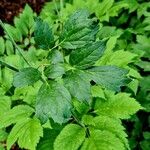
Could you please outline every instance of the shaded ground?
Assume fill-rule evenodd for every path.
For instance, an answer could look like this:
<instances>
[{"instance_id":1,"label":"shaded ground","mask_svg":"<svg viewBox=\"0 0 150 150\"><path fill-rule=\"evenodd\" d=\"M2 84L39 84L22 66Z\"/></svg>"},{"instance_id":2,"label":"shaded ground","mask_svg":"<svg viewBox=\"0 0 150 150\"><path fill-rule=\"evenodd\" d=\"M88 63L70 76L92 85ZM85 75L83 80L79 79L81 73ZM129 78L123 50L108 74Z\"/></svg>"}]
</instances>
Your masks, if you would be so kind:
<instances>
[{"instance_id":1,"label":"shaded ground","mask_svg":"<svg viewBox=\"0 0 150 150\"><path fill-rule=\"evenodd\" d=\"M0 0L0 19L3 21L11 23L13 20L14 16L17 16L23 9L26 3L27 3L32 7L35 12L39 13L45 1L48 1L46 0Z\"/></svg>"}]
</instances>

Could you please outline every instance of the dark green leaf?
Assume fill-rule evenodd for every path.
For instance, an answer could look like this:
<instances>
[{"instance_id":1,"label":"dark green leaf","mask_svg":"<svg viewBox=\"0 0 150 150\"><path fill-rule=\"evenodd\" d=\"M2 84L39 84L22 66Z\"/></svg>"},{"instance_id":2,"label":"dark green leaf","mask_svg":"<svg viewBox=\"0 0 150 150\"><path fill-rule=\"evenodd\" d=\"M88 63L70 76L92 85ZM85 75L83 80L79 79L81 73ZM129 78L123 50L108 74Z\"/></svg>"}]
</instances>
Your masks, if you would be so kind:
<instances>
[{"instance_id":1,"label":"dark green leaf","mask_svg":"<svg viewBox=\"0 0 150 150\"><path fill-rule=\"evenodd\" d=\"M37 146L37 150L54 150L54 147L53 146L55 138L58 136L59 132L60 132L58 128L57 127L57 131L56 129L49 130L51 129L46 129L44 130L44 134L43 139L42 137L38 145Z\"/></svg>"},{"instance_id":2,"label":"dark green leaf","mask_svg":"<svg viewBox=\"0 0 150 150\"><path fill-rule=\"evenodd\" d=\"M55 82L53 82L48 85L44 84L43 84L40 89L37 96L36 113L36 114L40 119L42 122L46 122L50 116L55 122L59 123L62 123L68 121L71 115L71 98L70 94L66 88L62 85Z\"/></svg>"},{"instance_id":3,"label":"dark green leaf","mask_svg":"<svg viewBox=\"0 0 150 150\"><path fill-rule=\"evenodd\" d=\"M37 69L30 67L22 69L14 75L13 85L16 87L22 87L30 85L32 85L39 80L40 80L41 76L41 74Z\"/></svg>"},{"instance_id":4,"label":"dark green leaf","mask_svg":"<svg viewBox=\"0 0 150 150\"><path fill-rule=\"evenodd\" d=\"M85 69L95 64L95 63L102 55L105 49L105 44L106 46L105 42L101 41L96 41L98 42L95 42L88 44L84 47L83 48L72 51L71 55L70 53L70 58L69 60L71 65L75 66L76 67L81 69Z\"/></svg>"},{"instance_id":5,"label":"dark green leaf","mask_svg":"<svg viewBox=\"0 0 150 150\"><path fill-rule=\"evenodd\" d=\"M128 71L115 66L101 66L99 67L94 67L88 70L90 75L91 80L92 80L98 84L102 86L111 90L118 91L119 91L121 86L123 86L127 83L129 82L129 78L128 80L126 76L128 72Z\"/></svg>"},{"instance_id":6,"label":"dark green leaf","mask_svg":"<svg viewBox=\"0 0 150 150\"><path fill-rule=\"evenodd\" d=\"M62 63L64 62L63 56L61 52L55 49L56 50L50 51L50 52L48 56L48 60L49 59L51 64Z\"/></svg>"},{"instance_id":7,"label":"dark green leaf","mask_svg":"<svg viewBox=\"0 0 150 150\"><path fill-rule=\"evenodd\" d=\"M59 63L60 64L53 64L46 68L45 73L45 75L49 78L54 79L58 77L61 77L65 72L63 64Z\"/></svg>"},{"instance_id":8,"label":"dark green leaf","mask_svg":"<svg viewBox=\"0 0 150 150\"><path fill-rule=\"evenodd\" d=\"M88 43L95 40L96 37L95 36L98 31L98 28L97 23L94 22L94 19L91 19L90 16L89 12L86 10L79 10L81 11L77 11L71 15L65 24L65 25L60 38L60 41L63 41L61 45L64 48L69 49L73 49L80 48L84 46Z\"/></svg>"},{"instance_id":9,"label":"dark green leaf","mask_svg":"<svg viewBox=\"0 0 150 150\"><path fill-rule=\"evenodd\" d=\"M85 72L79 71L74 71L76 72L69 71L66 76L66 78L64 78L65 85L66 87L70 92L73 97L78 99L80 101L89 102L91 98L90 82L91 81L87 78L87 74L83 73Z\"/></svg>"},{"instance_id":10,"label":"dark green leaf","mask_svg":"<svg viewBox=\"0 0 150 150\"><path fill-rule=\"evenodd\" d=\"M47 50L53 47L54 43L54 38L52 33L52 29L49 27L48 23L44 22L39 18L37 18L36 21L36 25L34 33L35 37L34 37L37 47L42 49Z\"/></svg>"}]
</instances>

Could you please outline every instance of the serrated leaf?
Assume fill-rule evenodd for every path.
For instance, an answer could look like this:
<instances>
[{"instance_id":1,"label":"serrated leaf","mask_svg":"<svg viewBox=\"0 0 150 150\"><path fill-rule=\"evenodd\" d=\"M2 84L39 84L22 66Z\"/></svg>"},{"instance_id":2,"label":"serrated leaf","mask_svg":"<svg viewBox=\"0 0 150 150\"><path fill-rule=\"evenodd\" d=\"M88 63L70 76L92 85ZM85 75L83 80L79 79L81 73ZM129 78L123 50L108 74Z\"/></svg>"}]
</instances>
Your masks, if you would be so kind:
<instances>
[{"instance_id":1,"label":"serrated leaf","mask_svg":"<svg viewBox=\"0 0 150 150\"><path fill-rule=\"evenodd\" d=\"M73 71L75 72L69 71L67 74L67 75L64 79L65 86L69 91L71 93L72 97L77 98L77 100L80 100L78 101L89 103L91 99L90 83L89 78L88 80L87 74L81 71Z\"/></svg>"},{"instance_id":2,"label":"serrated leaf","mask_svg":"<svg viewBox=\"0 0 150 150\"><path fill-rule=\"evenodd\" d=\"M118 119L112 118L113 117L104 116L100 116L102 115L95 117L89 115L85 115L82 117L82 121L84 124L89 126L89 128L94 129L103 130L108 131L114 134L115 136L116 134L116 137L120 139L120 143L121 141L127 149L130 149L129 146L127 138L127 134L125 133L125 129L121 123L122 122Z\"/></svg>"},{"instance_id":3,"label":"serrated leaf","mask_svg":"<svg viewBox=\"0 0 150 150\"><path fill-rule=\"evenodd\" d=\"M64 64L59 63L57 64L53 64L47 67L44 72L45 74L48 78L54 79L58 77L61 77L64 73L65 75L65 69L63 65Z\"/></svg>"},{"instance_id":4,"label":"serrated leaf","mask_svg":"<svg viewBox=\"0 0 150 150\"><path fill-rule=\"evenodd\" d=\"M20 32L22 35L27 36L28 34L32 34L34 26L34 15L33 11L29 5L27 4L26 4L24 9L23 12L18 16L20 17L16 17L15 16L14 23L16 27Z\"/></svg>"},{"instance_id":5,"label":"serrated leaf","mask_svg":"<svg viewBox=\"0 0 150 150\"><path fill-rule=\"evenodd\" d=\"M128 8L129 6L127 2L125 1L119 1L121 2L117 2L113 5L114 6L110 8L107 13L108 13L109 16L113 17L114 16L118 16L120 10L124 8Z\"/></svg>"},{"instance_id":6,"label":"serrated leaf","mask_svg":"<svg viewBox=\"0 0 150 150\"><path fill-rule=\"evenodd\" d=\"M37 47L45 50L48 50L53 47L54 43L54 39L53 35L52 30L46 22L42 21L42 19L38 18L36 20L36 24L34 34L35 44L36 42Z\"/></svg>"},{"instance_id":7,"label":"serrated leaf","mask_svg":"<svg viewBox=\"0 0 150 150\"><path fill-rule=\"evenodd\" d=\"M21 120L30 116L34 111L34 109L29 106L25 105L18 105L20 106L16 106L12 108L13 109L7 111L1 115L0 116L0 120L1 120L0 124L0 128L3 128L11 125L12 124L16 123Z\"/></svg>"},{"instance_id":8,"label":"serrated leaf","mask_svg":"<svg viewBox=\"0 0 150 150\"><path fill-rule=\"evenodd\" d=\"M65 122L68 121L71 115L71 98L70 94L66 88L62 85L58 83L54 82L53 82L48 85L44 84L43 84L40 89L37 96L36 113L37 117L44 123L49 119L47 118L51 118L55 121L54 122L60 123L60 124Z\"/></svg>"},{"instance_id":9,"label":"serrated leaf","mask_svg":"<svg viewBox=\"0 0 150 150\"><path fill-rule=\"evenodd\" d=\"M105 116L97 116L99 117L95 117L93 120L94 124L95 124L94 128L101 130L106 130L116 135L116 137L120 139L120 140L124 145L128 150L129 148L129 143L128 145L127 135L124 130L126 129L122 126L124 125L121 125L121 121L120 120Z\"/></svg>"},{"instance_id":10,"label":"serrated leaf","mask_svg":"<svg viewBox=\"0 0 150 150\"><path fill-rule=\"evenodd\" d=\"M5 24L5 27L6 29L15 41L20 42L22 41L22 36L18 28L16 28L13 26L9 24Z\"/></svg>"},{"instance_id":11,"label":"serrated leaf","mask_svg":"<svg viewBox=\"0 0 150 150\"><path fill-rule=\"evenodd\" d=\"M82 147L81 146L81 150L113 150L111 149L116 150L126 150L124 146L116 136L112 133L108 131L102 130L104 131L99 130L95 130L90 132L90 137L85 139L85 140Z\"/></svg>"},{"instance_id":12,"label":"serrated leaf","mask_svg":"<svg viewBox=\"0 0 150 150\"><path fill-rule=\"evenodd\" d=\"M15 87L22 87L32 85L36 82L41 79L41 74L37 69L30 67L26 68L24 68L22 69L14 75L13 84Z\"/></svg>"},{"instance_id":13,"label":"serrated leaf","mask_svg":"<svg viewBox=\"0 0 150 150\"><path fill-rule=\"evenodd\" d=\"M97 97L105 99L105 94L102 88L103 87L98 86L94 85L96 86L92 86L91 89L92 95L93 97Z\"/></svg>"},{"instance_id":14,"label":"serrated leaf","mask_svg":"<svg viewBox=\"0 0 150 150\"><path fill-rule=\"evenodd\" d=\"M60 41L62 42L61 46L66 49L73 49L80 48L84 46L90 42L95 40L96 38L95 36L98 31L98 27L96 22L94 25L94 19L90 19L90 15L88 11L83 9L75 12L71 15L67 21L64 26L64 28L61 34Z\"/></svg>"},{"instance_id":15,"label":"serrated leaf","mask_svg":"<svg viewBox=\"0 0 150 150\"><path fill-rule=\"evenodd\" d=\"M13 144L17 141L18 141L18 144L20 148L23 148L31 150L36 150L37 143L39 142L41 136L42 138L43 134L43 130L41 125L39 121L40 120L28 118L26 119L25 119L17 123L12 129L8 137L7 142L7 149L9 150Z\"/></svg>"},{"instance_id":16,"label":"serrated leaf","mask_svg":"<svg viewBox=\"0 0 150 150\"><path fill-rule=\"evenodd\" d=\"M109 53L111 54L107 53L104 57L102 57L97 64L98 65L115 65L119 67L124 67L128 65L130 63L134 61L134 57L135 58L138 56L135 54L127 51L121 50L113 52Z\"/></svg>"},{"instance_id":17,"label":"serrated leaf","mask_svg":"<svg viewBox=\"0 0 150 150\"><path fill-rule=\"evenodd\" d=\"M57 137L54 143L54 150L61 150L59 149L66 150L78 150L78 149L84 140L85 138L85 129L78 125L74 124L70 124L66 126L60 133Z\"/></svg>"},{"instance_id":18,"label":"serrated leaf","mask_svg":"<svg viewBox=\"0 0 150 150\"><path fill-rule=\"evenodd\" d=\"M117 118L126 119L130 118L130 116L134 114L140 109L142 109L141 105L137 102L136 101L135 99L130 97L130 94L124 93L120 93L116 94L116 95L112 93L109 91L105 93L107 98L107 101L102 101L98 99L96 102L95 109L96 113L100 115L104 115Z\"/></svg>"},{"instance_id":19,"label":"serrated leaf","mask_svg":"<svg viewBox=\"0 0 150 150\"><path fill-rule=\"evenodd\" d=\"M106 42L100 41L96 41L98 42L95 42L88 44L84 47L80 49L77 49L71 52L69 60L70 64L76 67L81 69L85 69L95 64L95 63L102 55L105 49Z\"/></svg>"},{"instance_id":20,"label":"serrated leaf","mask_svg":"<svg viewBox=\"0 0 150 150\"><path fill-rule=\"evenodd\" d=\"M114 2L114 0L106 0L102 1L99 5L99 9L95 11L97 12L96 13L99 18L105 14L112 6Z\"/></svg>"},{"instance_id":21,"label":"serrated leaf","mask_svg":"<svg viewBox=\"0 0 150 150\"><path fill-rule=\"evenodd\" d=\"M100 85L108 89L114 90L115 91L119 91L121 86L124 86L127 82L128 84L129 80L127 80L126 75L128 72L127 70L119 68L115 66L100 66L98 67L94 67L88 70L90 78L99 85Z\"/></svg>"}]
</instances>

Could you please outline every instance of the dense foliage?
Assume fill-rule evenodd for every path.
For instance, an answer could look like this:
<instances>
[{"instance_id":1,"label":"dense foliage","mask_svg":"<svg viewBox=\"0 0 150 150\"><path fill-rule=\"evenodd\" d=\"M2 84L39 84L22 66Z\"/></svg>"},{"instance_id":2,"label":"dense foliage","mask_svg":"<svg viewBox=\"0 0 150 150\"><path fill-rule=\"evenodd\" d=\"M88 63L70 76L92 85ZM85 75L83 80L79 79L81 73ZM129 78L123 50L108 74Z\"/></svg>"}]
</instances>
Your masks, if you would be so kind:
<instances>
[{"instance_id":1,"label":"dense foliage","mask_svg":"<svg viewBox=\"0 0 150 150\"><path fill-rule=\"evenodd\" d=\"M25 6L24 10L19 16L15 17L13 25L0 23L5 32L4 36L0 38L0 138L0 150L9 150L15 146L19 146L21 149L38 150L120 150L136 149L149 150L150 144L150 134L149 130L150 118L147 113L150 111L150 94L149 92L150 78L148 74L150 70L149 60L150 56L150 3L142 0L66 0L66 1L61 0L47 3L38 17L32 10L29 5Z\"/></svg>"}]
</instances>

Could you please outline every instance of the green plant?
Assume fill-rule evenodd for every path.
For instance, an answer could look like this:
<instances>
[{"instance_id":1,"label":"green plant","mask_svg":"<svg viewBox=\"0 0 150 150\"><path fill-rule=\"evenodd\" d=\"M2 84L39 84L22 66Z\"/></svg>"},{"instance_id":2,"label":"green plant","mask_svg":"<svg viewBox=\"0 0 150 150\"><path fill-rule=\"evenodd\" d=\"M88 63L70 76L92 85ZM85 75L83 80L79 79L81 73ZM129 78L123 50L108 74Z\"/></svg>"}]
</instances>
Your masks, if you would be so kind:
<instances>
[{"instance_id":1,"label":"green plant","mask_svg":"<svg viewBox=\"0 0 150 150\"><path fill-rule=\"evenodd\" d=\"M7 149L10 150L14 143L18 143L19 148L45 150L50 149L75 150L79 149L84 150L97 150L110 149L119 150L130 149L127 138L126 132L121 120L128 119L140 109L143 109L133 96L137 94L138 81L141 77L137 71L133 62L137 63L143 54L135 53L134 49L127 48L128 31L116 27L126 20L126 17L120 18L118 23L111 27L104 22L109 22L114 23L110 19L117 17L121 12L122 8L129 9L130 12L135 11L138 6L125 1L117 2L104 0L103 2L95 1L95 5L90 6L93 1L87 0L85 4L78 0L72 3L65 3L65 8L62 3L51 2L46 6L50 9L50 16L46 9L42 9L41 18L36 18L34 23L33 18L33 14L31 20L32 24L27 31L25 26L20 31L25 39L32 39L29 45L24 47L24 44L20 45L16 45L14 41L19 42L13 35L7 26L2 23L1 24L5 31L7 40L11 41L15 50L13 53L8 53L2 49L1 64L1 82L0 89L1 93L0 110L0 128L5 138L0 139L5 148L4 141L7 141ZM23 20L30 14L27 10L25 17L19 21L22 23L27 19ZM150 140L146 137L144 143ZM15 25L17 30L21 27ZM25 10L30 9L27 5ZM4 43L2 38L0 42ZM129 88L132 92L128 92ZM75 11L78 7L79 10ZM35 24L35 30L33 27Z\"/></svg>"}]
</instances>

